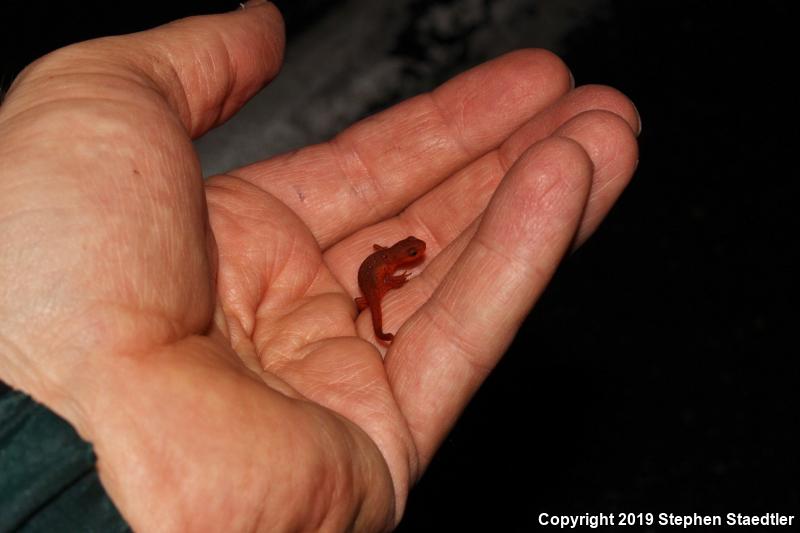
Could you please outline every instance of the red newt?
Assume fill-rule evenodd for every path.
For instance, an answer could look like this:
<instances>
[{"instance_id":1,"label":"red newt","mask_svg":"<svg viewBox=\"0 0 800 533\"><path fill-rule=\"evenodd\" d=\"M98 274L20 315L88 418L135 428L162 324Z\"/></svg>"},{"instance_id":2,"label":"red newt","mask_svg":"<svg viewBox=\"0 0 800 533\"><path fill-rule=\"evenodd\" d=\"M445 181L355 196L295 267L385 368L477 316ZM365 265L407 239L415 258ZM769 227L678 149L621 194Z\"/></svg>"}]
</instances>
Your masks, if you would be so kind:
<instances>
[{"instance_id":1,"label":"red newt","mask_svg":"<svg viewBox=\"0 0 800 533\"><path fill-rule=\"evenodd\" d=\"M389 290L401 287L408 281L410 273L406 272L396 276L392 274L400 267L408 266L423 259L426 246L425 242L411 235L388 248L376 244L372 246L376 251L367 257L360 266L358 273L358 284L364 296L355 298L359 311L370 307L374 331L377 338L390 343L395 338L393 334L382 332L382 323L381 300Z\"/></svg>"}]
</instances>

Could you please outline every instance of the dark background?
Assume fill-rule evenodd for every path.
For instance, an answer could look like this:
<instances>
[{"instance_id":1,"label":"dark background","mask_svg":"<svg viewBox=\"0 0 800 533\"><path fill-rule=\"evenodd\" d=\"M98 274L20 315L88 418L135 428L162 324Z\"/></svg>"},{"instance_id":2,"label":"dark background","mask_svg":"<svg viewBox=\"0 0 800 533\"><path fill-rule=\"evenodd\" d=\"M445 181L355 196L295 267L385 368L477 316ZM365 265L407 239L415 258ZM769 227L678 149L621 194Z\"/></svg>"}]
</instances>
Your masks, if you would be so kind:
<instances>
[{"instance_id":1,"label":"dark background","mask_svg":"<svg viewBox=\"0 0 800 533\"><path fill-rule=\"evenodd\" d=\"M279 89L262 93L290 112L277 116L278 130L268 130L259 114L272 109L255 103L230 124L197 144L207 172L327 137L348 123L405 97L433 87L456 72L518 46L547 46L563 56L579 83L603 83L619 88L635 101L643 120L640 165L634 180L597 234L565 263L500 364L473 401L412 494L400 531L453 530L527 531L540 529L536 515L608 512L796 513L800 506L798 451L797 272L797 224L798 174L795 167L797 87L786 78L794 73L797 16L791 2L731 2L468 0L424 2L404 0L353 23L353 43L339 46L348 55L298 102ZM5 87L24 64L58 46L96 36L134 31L186 15L235 8L232 2L37 3L5 1L0 26L0 79ZM305 88L309 80L291 65L324 63L328 36L345 26L359 0L279 2L288 21L287 79ZM231 149L250 128L266 133L240 151ZM326 103L315 108L311 97Z\"/></svg>"}]
</instances>

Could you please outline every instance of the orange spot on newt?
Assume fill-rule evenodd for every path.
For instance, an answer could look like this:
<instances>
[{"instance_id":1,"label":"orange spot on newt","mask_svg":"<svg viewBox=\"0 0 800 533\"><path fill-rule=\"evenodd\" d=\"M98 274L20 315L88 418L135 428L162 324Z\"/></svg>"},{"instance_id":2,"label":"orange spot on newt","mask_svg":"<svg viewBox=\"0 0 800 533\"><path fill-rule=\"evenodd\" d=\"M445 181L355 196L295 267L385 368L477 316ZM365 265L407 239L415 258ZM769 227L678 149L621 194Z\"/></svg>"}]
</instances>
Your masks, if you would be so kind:
<instances>
[{"instance_id":1,"label":"orange spot on newt","mask_svg":"<svg viewBox=\"0 0 800 533\"><path fill-rule=\"evenodd\" d=\"M398 268L415 264L423 259L426 247L425 242L411 235L388 248L377 245L373 246L376 251L367 257L360 266L358 273L358 284L364 296L355 298L359 311L370 308L372 317L373 328L377 338L390 343L395 335L382 332L382 323L381 300L388 290L400 287L406 283L410 275L407 271L395 277L394 273Z\"/></svg>"}]
</instances>

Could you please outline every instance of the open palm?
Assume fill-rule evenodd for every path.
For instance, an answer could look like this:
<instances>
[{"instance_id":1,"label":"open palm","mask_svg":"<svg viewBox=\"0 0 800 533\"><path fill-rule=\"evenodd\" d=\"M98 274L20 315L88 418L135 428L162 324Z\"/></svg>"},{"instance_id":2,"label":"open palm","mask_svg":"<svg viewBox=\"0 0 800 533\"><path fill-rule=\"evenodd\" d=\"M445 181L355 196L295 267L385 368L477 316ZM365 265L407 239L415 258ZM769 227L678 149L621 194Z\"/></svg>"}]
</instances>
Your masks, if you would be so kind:
<instances>
[{"instance_id":1,"label":"open palm","mask_svg":"<svg viewBox=\"0 0 800 533\"><path fill-rule=\"evenodd\" d=\"M96 448L101 479L122 513L136 530L387 529L400 518L407 494L476 388L496 363L566 251L589 236L627 184L635 165L638 116L627 98L604 86L571 89L569 72L554 55L541 51L518 51L476 68L437 88L355 125L332 140L202 181L191 140L226 119L278 71L284 46L279 14L269 4L224 15L189 19L144 33L88 42L58 51L33 65L16 81L0 111L0 305L3 379L29 392L67 418ZM427 242L427 258L410 282L384 299L385 331L397 334L391 346L374 340L369 311L356 315L356 269L375 243L387 246L411 234Z\"/></svg>"}]
</instances>

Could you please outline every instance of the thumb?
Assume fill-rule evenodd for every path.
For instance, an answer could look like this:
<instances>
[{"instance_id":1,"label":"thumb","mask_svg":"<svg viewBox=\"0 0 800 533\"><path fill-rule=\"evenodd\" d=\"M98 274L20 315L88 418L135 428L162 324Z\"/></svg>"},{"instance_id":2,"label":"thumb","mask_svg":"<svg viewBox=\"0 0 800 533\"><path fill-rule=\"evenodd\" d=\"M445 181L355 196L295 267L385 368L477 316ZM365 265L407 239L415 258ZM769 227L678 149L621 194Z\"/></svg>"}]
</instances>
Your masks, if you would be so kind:
<instances>
[{"instance_id":1,"label":"thumb","mask_svg":"<svg viewBox=\"0 0 800 533\"><path fill-rule=\"evenodd\" d=\"M121 87L112 87L108 76L115 77L124 86L131 82L158 93L179 118L187 132L194 138L227 120L250 98L276 75L282 62L285 38L282 18L277 8L269 2L253 1L231 13L186 18L147 31L126 35L95 39L63 48L45 56L27 67L12 85L3 104L4 111L11 113L16 103L13 95L22 85L26 86L24 102L19 102L22 108L29 108L49 99L50 80L58 76L60 96L72 88L76 96L85 96L87 76L73 85L57 75L64 72L77 72L91 75L112 91ZM101 91L102 87L93 86L92 91ZM36 102L36 95L40 95L42 102Z\"/></svg>"}]
</instances>

